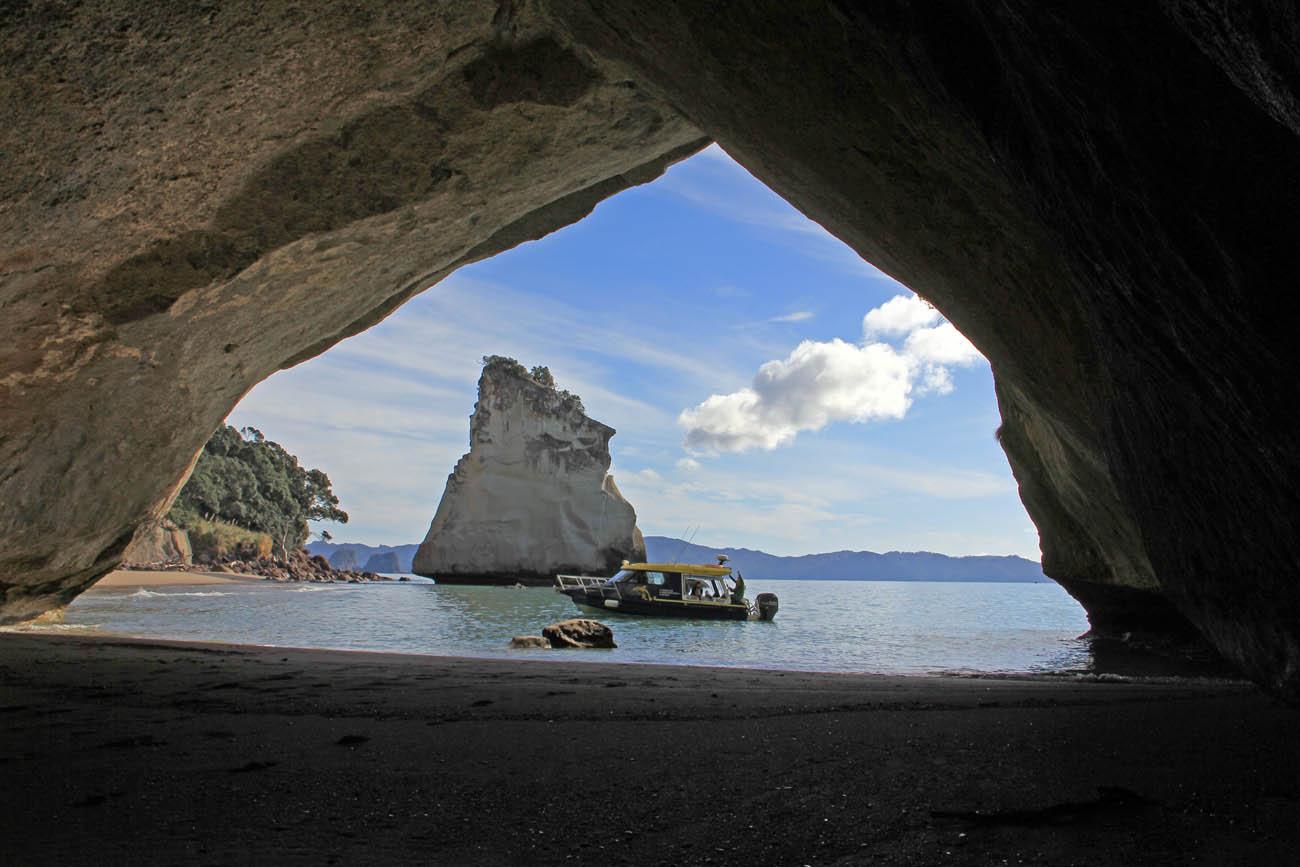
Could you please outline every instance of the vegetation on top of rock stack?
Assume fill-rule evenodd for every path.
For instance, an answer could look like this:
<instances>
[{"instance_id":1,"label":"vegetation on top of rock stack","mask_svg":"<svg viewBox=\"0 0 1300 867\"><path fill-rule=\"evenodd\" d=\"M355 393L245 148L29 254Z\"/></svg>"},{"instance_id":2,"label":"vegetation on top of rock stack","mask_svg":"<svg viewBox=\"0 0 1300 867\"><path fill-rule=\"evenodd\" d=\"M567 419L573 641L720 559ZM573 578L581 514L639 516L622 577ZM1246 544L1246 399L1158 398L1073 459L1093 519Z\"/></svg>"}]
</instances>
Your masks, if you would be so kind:
<instances>
[{"instance_id":1,"label":"vegetation on top of rock stack","mask_svg":"<svg viewBox=\"0 0 1300 867\"><path fill-rule=\"evenodd\" d=\"M174 503L169 517L183 528L212 536L217 548L240 543L231 530L222 531L218 524L269 535L283 555L305 543L309 535L308 520L326 520L347 523L348 515L339 508L339 499L333 494L329 477L319 469L303 469L296 457L252 427L237 429L226 424L217 430L205 446L191 476Z\"/></svg>"},{"instance_id":2,"label":"vegetation on top of rock stack","mask_svg":"<svg viewBox=\"0 0 1300 867\"><path fill-rule=\"evenodd\" d=\"M524 378L530 378L528 370L516 358L498 355L489 355L483 357L484 370L494 369Z\"/></svg>"},{"instance_id":3,"label":"vegetation on top of rock stack","mask_svg":"<svg viewBox=\"0 0 1300 867\"><path fill-rule=\"evenodd\" d=\"M484 372L495 369L532 382L542 387L556 392L563 401L570 402L580 412L586 412L580 396L566 390L557 388L556 381L548 366L536 365L530 370L513 357L497 355L483 356Z\"/></svg>"}]
</instances>

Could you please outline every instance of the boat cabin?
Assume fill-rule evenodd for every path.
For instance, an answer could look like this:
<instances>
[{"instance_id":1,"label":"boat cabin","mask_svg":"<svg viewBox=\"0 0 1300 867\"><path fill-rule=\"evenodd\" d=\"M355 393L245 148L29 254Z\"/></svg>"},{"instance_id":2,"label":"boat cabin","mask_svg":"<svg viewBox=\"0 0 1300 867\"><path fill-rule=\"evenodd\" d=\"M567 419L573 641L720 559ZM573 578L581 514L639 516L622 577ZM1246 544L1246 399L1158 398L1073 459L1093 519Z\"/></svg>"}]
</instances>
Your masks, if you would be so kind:
<instances>
[{"instance_id":1,"label":"boat cabin","mask_svg":"<svg viewBox=\"0 0 1300 867\"><path fill-rule=\"evenodd\" d=\"M735 589L735 582L728 567L687 564L660 564L639 563L627 564L616 574L605 582L606 586L617 588L620 597L639 596L646 599L661 600L679 600L730 603Z\"/></svg>"}]
</instances>

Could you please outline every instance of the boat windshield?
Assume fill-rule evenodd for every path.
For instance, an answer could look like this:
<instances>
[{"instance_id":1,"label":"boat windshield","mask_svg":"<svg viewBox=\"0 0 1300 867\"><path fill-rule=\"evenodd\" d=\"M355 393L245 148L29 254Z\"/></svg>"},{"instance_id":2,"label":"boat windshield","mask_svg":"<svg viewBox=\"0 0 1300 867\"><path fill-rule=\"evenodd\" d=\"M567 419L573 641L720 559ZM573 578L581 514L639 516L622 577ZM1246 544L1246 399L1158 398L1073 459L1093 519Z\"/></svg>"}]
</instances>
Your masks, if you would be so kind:
<instances>
[{"instance_id":1,"label":"boat windshield","mask_svg":"<svg viewBox=\"0 0 1300 867\"><path fill-rule=\"evenodd\" d=\"M620 571L612 577L607 580L606 584L610 585L625 582L639 574L637 571L624 569Z\"/></svg>"}]
</instances>

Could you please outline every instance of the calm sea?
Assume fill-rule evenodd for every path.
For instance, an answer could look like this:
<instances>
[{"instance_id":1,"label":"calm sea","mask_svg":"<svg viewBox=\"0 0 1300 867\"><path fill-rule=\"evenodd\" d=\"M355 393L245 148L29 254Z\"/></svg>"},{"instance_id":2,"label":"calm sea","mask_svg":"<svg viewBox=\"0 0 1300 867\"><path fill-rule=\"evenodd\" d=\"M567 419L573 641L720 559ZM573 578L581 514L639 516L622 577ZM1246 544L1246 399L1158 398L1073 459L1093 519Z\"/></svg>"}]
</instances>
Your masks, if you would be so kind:
<instances>
[{"instance_id":1,"label":"calm sea","mask_svg":"<svg viewBox=\"0 0 1300 867\"><path fill-rule=\"evenodd\" d=\"M776 622L696 622L606 615L619 649L582 653L583 660L757 667L826 671L916 674L946 671L1003 672L1087 670L1090 663L1087 643L1076 638L1088 628L1083 610L1055 584L808 581L753 581L746 584L749 595L774 591L781 599ZM571 601L547 588L438 586L418 578L410 583L343 585L254 583L211 586L104 589L83 594L69 606L61 630L99 630L139 636L288 646L376 650L475 657L546 658L549 651L512 651L505 648L512 635L539 634L544 625L581 614Z\"/></svg>"}]
</instances>

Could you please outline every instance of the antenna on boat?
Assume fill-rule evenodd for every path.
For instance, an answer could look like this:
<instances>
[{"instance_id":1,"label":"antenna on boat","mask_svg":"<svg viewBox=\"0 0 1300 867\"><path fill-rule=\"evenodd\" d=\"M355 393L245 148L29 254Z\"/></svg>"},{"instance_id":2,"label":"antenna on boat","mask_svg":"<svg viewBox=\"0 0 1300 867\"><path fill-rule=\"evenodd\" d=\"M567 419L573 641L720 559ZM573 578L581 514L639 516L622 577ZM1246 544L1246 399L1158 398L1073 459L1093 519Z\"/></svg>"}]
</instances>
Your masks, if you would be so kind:
<instances>
[{"instance_id":1,"label":"antenna on boat","mask_svg":"<svg viewBox=\"0 0 1300 867\"><path fill-rule=\"evenodd\" d=\"M672 562L679 562L682 554L700 528L700 525L697 525L694 531L689 533L689 537L682 540L682 543L675 555ZM688 524L687 533L690 529Z\"/></svg>"}]
</instances>

